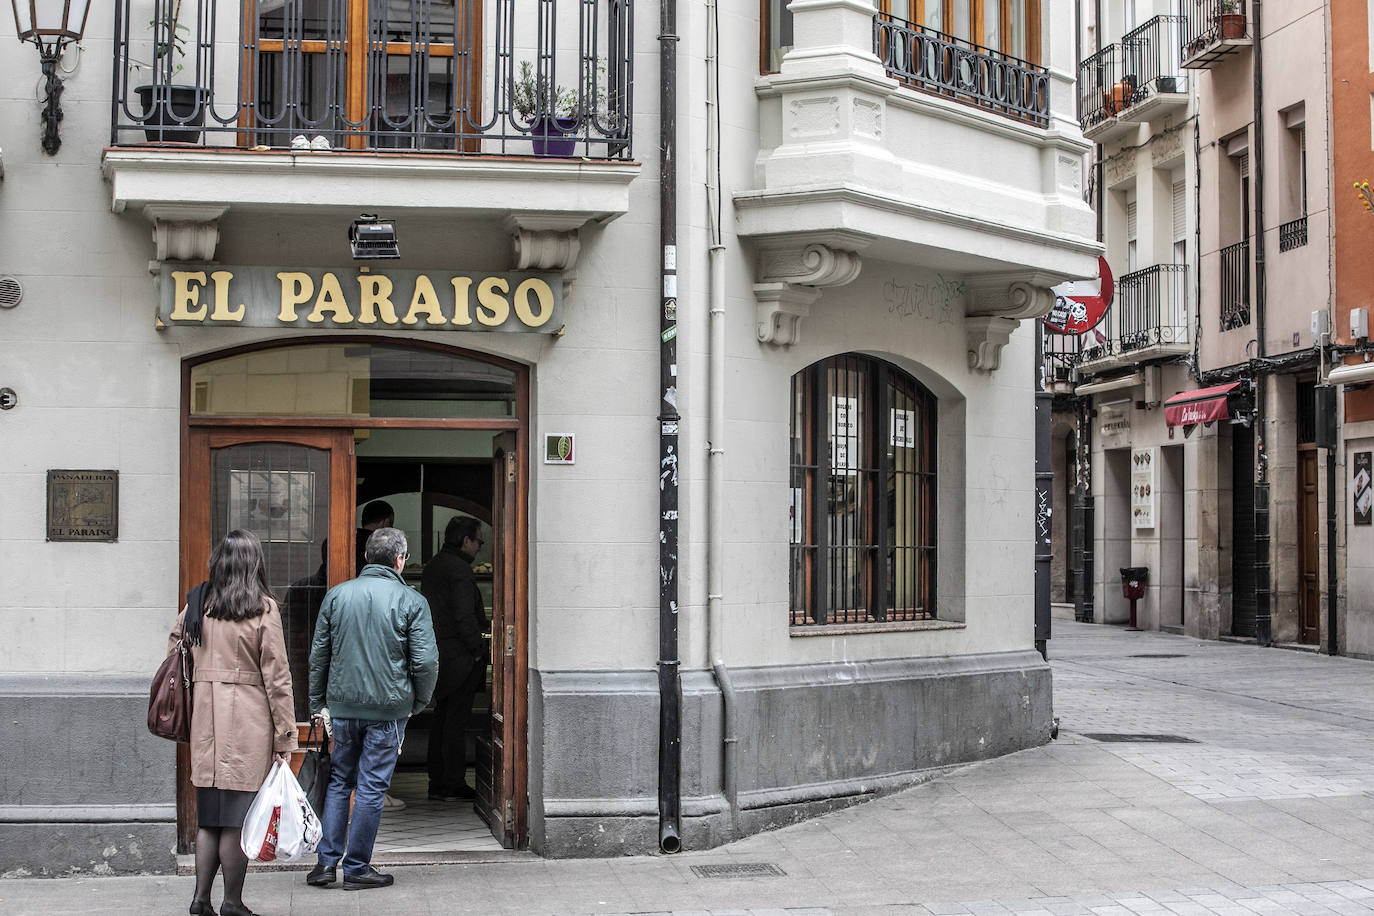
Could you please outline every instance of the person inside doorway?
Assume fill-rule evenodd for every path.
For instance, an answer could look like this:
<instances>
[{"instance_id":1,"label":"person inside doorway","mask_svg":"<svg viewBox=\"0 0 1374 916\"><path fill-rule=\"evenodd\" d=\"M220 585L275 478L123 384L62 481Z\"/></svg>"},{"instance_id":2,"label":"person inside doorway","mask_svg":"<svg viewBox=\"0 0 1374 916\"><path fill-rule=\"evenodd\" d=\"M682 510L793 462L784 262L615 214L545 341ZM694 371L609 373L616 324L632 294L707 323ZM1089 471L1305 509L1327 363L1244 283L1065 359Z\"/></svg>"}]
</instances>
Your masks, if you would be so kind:
<instances>
[{"instance_id":1,"label":"person inside doorway","mask_svg":"<svg viewBox=\"0 0 1374 916\"><path fill-rule=\"evenodd\" d=\"M366 564L365 550L368 539L376 529L394 527L395 513L393 507L387 501L378 499L367 503L363 509L355 539L355 559L354 574L359 575Z\"/></svg>"},{"instance_id":2,"label":"person inside doorway","mask_svg":"<svg viewBox=\"0 0 1374 916\"><path fill-rule=\"evenodd\" d=\"M479 520L470 516L457 516L446 524L443 546L424 569L420 590L430 605L439 656L439 676L435 694L434 723L430 734L427 756L430 800L452 801L475 798L475 789L466 782L466 734L474 698L485 679L489 650L485 634L488 624L483 600L474 576L472 563L483 544Z\"/></svg>"}]
</instances>

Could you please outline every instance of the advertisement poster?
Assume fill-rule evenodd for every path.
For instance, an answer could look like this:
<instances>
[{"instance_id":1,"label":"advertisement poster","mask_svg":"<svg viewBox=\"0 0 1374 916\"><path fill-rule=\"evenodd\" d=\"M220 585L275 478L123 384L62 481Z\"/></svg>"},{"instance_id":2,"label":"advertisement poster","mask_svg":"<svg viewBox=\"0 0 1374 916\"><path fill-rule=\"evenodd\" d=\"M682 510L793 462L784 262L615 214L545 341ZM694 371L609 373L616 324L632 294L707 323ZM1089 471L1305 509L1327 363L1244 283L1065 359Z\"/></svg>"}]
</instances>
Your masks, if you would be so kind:
<instances>
[{"instance_id":1,"label":"advertisement poster","mask_svg":"<svg viewBox=\"0 0 1374 916\"><path fill-rule=\"evenodd\" d=\"M832 412L831 463L832 473L837 474L853 475L857 473L857 463L860 458L858 451L858 398L832 397Z\"/></svg>"},{"instance_id":2,"label":"advertisement poster","mask_svg":"<svg viewBox=\"0 0 1374 916\"><path fill-rule=\"evenodd\" d=\"M1155 527L1155 519L1157 488L1155 473L1157 462L1157 448L1136 448L1131 451L1131 509L1133 528L1138 529L1150 529Z\"/></svg>"},{"instance_id":3,"label":"advertisement poster","mask_svg":"<svg viewBox=\"0 0 1374 916\"><path fill-rule=\"evenodd\" d=\"M1371 475L1374 471L1371 467L1371 452L1356 452L1353 457L1353 482L1352 490L1354 509L1354 525L1371 525L1371 509L1374 502L1374 492L1371 488Z\"/></svg>"}]
</instances>

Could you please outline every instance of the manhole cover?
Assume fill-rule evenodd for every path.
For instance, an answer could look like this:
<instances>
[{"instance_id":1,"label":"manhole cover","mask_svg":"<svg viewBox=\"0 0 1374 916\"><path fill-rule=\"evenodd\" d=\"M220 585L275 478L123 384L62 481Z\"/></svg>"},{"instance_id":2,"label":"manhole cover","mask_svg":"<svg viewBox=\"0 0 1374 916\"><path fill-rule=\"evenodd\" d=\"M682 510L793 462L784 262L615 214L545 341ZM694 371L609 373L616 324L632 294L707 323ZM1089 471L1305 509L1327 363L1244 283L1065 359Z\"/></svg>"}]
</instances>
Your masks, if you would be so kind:
<instances>
[{"instance_id":1,"label":"manhole cover","mask_svg":"<svg viewBox=\"0 0 1374 916\"><path fill-rule=\"evenodd\" d=\"M692 865L691 870L700 878L741 878L782 877L787 875L779 866L769 863L732 863L723 864Z\"/></svg>"},{"instance_id":2,"label":"manhole cover","mask_svg":"<svg viewBox=\"0 0 1374 916\"><path fill-rule=\"evenodd\" d=\"M1168 734L1101 733L1084 733L1083 737L1106 743L1199 743L1193 739L1181 736Z\"/></svg>"},{"instance_id":3,"label":"manhole cover","mask_svg":"<svg viewBox=\"0 0 1374 916\"><path fill-rule=\"evenodd\" d=\"M1126 657L1133 658L1165 659L1182 658L1188 657L1186 654L1156 653L1144 653L1142 654L1133 654Z\"/></svg>"}]
</instances>

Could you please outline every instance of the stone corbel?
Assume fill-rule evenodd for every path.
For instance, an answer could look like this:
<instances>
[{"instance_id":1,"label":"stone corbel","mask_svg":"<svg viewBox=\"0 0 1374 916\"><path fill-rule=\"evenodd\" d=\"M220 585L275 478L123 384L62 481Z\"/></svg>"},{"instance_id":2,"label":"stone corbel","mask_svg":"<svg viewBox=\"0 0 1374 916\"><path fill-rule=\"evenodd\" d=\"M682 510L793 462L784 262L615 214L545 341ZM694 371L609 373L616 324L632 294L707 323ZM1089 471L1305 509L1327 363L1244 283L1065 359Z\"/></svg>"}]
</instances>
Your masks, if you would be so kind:
<instances>
[{"instance_id":1,"label":"stone corbel","mask_svg":"<svg viewBox=\"0 0 1374 916\"><path fill-rule=\"evenodd\" d=\"M969 368L977 371L990 372L999 368L1001 351L1022 319L1039 319L1050 312L1056 297L1049 287L1063 279L1048 275L1017 273L968 277L964 283L967 299L966 330Z\"/></svg>"},{"instance_id":2,"label":"stone corbel","mask_svg":"<svg viewBox=\"0 0 1374 916\"><path fill-rule=\"evenodd\" d=\"M156 260L213 261L219 237L219 220L228 210L228 205L203 205L161 203L145 205L143 213L153 224L152 234L156 249Z\"/></svg>"},{"instance_id":3,"label":"stone corbel","mask_svg":"<svg viewBox=\"0 0 1374 916\"><path fill-rule=\"evenodd\" d=\"M844 285L853 281L860 272L862 261L858 251L817 243L802 246L768 247L757 253L755 290L757 338L762 343L788 347L798 341L800 321L809 314L811 305L819 299L823 288Z\"/></svg>"},{"instance_id":4,"label":"stone corbel","mask_svg":"<svg viewBox=\"0 0 1374 916\"><path fill-rule=\"evenodd\" d=\"M563 293L567 298L577 275L576 267L580 251L580 227L586 220L561 214L519 213L506 218L505 226L511 237L514 268L520 270L540 270L561 271L563 280Z\"/></svg>"}]
</instances>

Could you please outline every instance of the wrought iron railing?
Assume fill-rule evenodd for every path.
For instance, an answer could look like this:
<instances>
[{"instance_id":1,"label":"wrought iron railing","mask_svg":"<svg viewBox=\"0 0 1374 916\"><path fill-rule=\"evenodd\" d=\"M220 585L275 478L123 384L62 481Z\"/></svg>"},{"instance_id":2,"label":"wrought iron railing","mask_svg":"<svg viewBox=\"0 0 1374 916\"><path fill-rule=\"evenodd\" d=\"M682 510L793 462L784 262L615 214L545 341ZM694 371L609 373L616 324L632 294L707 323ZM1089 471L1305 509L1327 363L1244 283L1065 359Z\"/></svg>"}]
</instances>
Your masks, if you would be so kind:
<instances>
[{"instance_id":1,"label":"wrought iron railing","mask_svg":"<svg viewBox=\"0 0 1374 916\"><path fill-rule=\"evenodd\" d=\"M913 88L945 96L958 101L1041 126L1048 125L1049 105L1049 79L1047 69L993 49L984 47L886 14L878 14L874 20L874 50L892 77Z\"/></svg>"},{"instance_id":2,"label":"wrought iron railing","mask_svg":"<svg viewBox=\"0 0 1374 916\"><path fill-rule=\"evenodd\" d=\"M1306 245L1308 240L1307 223L1307 216L1305 215L1294 220L1281 224L1279 228L1279 248L1281 252L1289 250Z\"/></svg>"},{"instance_id":3,"label":"wrought iron railing","mask_svg":"<svg viewBox=\"0 0 1374 916\"><path fill-rule=\"evenodd\" d=\"M1157 16L1123 36L1120 43L1106 46L1080 63L1078 76L1080 125L1086 129L1124 111L1158 93L1185 93L1188 85L1179 57L1183 20L1182 16Z\"/></svg>"},{"instance_id":4,"label":"wrought iron railing","mask_svg":"<svg viewBox=\"0 0 1374 916\"><path fill-rule=\"evenodd\" d=\"M1161 15L1153 18L1129 32L1121 40L1123 73L1121 79L1132 87L1131 104L1137 104L1157 93L1182 93L1187 91L1187 78L1181 66L1180 51L1184 17Z\"/></svg>"},{"instance_id":5,"label":"wrought iron railing","mask_svg":"<svg viewBox=\"0 0 1374 916\"><path fill-rule=\"evenodd\" d=\"M1121 88L1121 47L1116 44L1110 44L1079 63L1078 90L1080 126L1086 130L1123 110L1129 97Z\"/></svg>"},{"instance_id":6,"label":"wrought iron railing","mask_svg":"<svg viewBox=\"0 0 1374 916\"><path fill-rule=\"evenodd\" d=\"M1056 332L1042 326L1044 370L1046 387L1050 387L1057 383L1072 383L1076 378L1075 368L1079 357L1081 335Z\"/></svg>"},{"instance_id":7,"label":"wrought iron railing","mask_svg":"<svg viewBox=\"0 0 1374 916\"><path fill-rule=\"evenodd\" d=\"M1117 329L1120 351L1124 353L1157 345L1186 343L1188 339L1188 274L1186 265L1169 264L1152 266L1122 276L1117 283Z\"/></svg>"},{"instance_id":8,"label":"wrought iron railing","mask_svg":"<svg viewBox=\"0 0 1374 916\"><path fill-rule=\"evenodd\" d=\"M1248 240L1220 249L1220 327L1224 331L1250 324L1250 254Z\"/></svg>"},{"instance_id":9,"label":"wrought iron railing","mask_svg":"<svg viewBox=\"0 0 1374 916\"><path fill-rule=\"evenodd\" d=\"M1182 0L1181 9L1183 22L1180 38L1181 56L1184 61L1195 57L1223 39L1245 38L1247 27L1244 0Z\"/></svg>"},{"instance_id":10,"label":"wrought iron railing","mask_svg":"<svg viewBox=\"0 0 1374 916\"><path fill-rule=\"evenodd\" d=\"M202 147L281 148L551 156L630 159L633 100L633 0L489 0L485 3L383 0L115 0L112 146L180 144Z\"/></svg>"}]
</instances>

